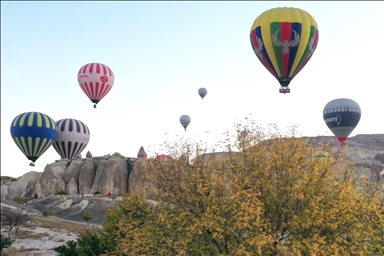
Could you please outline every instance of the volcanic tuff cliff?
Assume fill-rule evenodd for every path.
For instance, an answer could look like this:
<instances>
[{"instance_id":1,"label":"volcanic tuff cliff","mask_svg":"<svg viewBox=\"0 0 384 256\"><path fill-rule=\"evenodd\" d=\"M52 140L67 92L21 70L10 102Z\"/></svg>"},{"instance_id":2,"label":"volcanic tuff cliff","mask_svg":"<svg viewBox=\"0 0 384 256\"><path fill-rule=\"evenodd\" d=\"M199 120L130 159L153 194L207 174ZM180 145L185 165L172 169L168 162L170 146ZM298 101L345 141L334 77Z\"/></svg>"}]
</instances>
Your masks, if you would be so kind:
<instances>
[{"instance_id":1,"label":"volcanic tuff cliff","mask_svg":"<svg viewBox=\"0 0 384 256\"><path fill-rule=\"evenodd\" d=\"M69 195L93 194L98 192L102 194L106 194L111 191L113 195L118 196L129 191L136 194L142 193L145 189L145 184L142 175L145 169L149 167L147 156L143 148L140 148L137 158L129 157L125 157L118 153L99 157L94 157L88 152L85 158L76 158L70 161L66 159L59 160L46 166L44 172L28 172L15 182L8 182L1 185L1 198L9 200L17 196L27 196L37 198L45 198L53 194L58 190L66 190ZM355 171L361 175L365 175L375 182L384 181L384 176L380 176L380 172L384 171L384 134L365 134L352 137L347 140L347 157L356 164ZM319 136L306 138L312 141L321 142L329 142L336 147L338 147L338 142L333 136Z\"/></svg>"}]
</instances>

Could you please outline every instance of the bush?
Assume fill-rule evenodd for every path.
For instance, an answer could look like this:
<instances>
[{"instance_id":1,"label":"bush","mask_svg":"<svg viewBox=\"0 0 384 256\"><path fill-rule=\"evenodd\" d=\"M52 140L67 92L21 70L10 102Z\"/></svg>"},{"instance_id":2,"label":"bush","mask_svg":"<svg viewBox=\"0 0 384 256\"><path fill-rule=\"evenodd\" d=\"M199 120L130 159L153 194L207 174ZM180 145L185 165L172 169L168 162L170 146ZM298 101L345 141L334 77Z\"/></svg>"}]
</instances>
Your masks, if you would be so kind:
<instances>
[{"instance_id":1,"label":"bush","mask_svg":"<svg viewBox=\"0 0 384 256\"><path fill-rule=\"evenodd\" d=\"M45 216L45 217L49 215L50 214L49 211L45 210L42 211L43 216Z\"/></svg>"},{"instance_id":2,"label":"bush","mask_svg":"<svg viewBox=\"0 0 384 256\"><path fill-rule=\"evenodd\" d=\"M65 244L67 245L62 245L54 248L54 251L58 253L59 253L60 256L77 256L78 254L76 249L77 245L77 242L75 241L69 241Z\"/></svg>"},{"instance_id":3,"label":"bush","mask_svg":"<svg viewBox=\"0 0 384 256\"><path fill-rule=\"evenodd\" d=\"M94 217L93 213L91 211L87 210L83 212L82 217L87 223L88 227L89 225L89 221L93 219Z\"/></svg>"},{"instance_id":4,"label":"bush","mask_svg":"<svg viewBox=\"0 0 384 256\"><path fill-rule=\"evenodd\" d=\"M17 203L21 203L22 204L27 202L27 198L25 197L17 196L13 198L13 201Z\"/></svg>"},{"instance_id":5,"label":"bush","mask_svg":"<svg viewBox=\"0 0 384 256\"><path fill-rule=\"evenodd\" d=\"M55 195L68 195L68 192L66 190L62 189L61 190L57 190L54 194Z\"/></svg>"},{"instance_id":6,"label":"bush","mask_svg":"<svg viewBox=\"0 0 384 256\"><path fill-rule=\"evenodd\" d=\"M0 234L0 238L1 242L0 247L0 251L1 251L6 248L10 247L14 241L15 240L13 240L9 237L4 237L4 236Z\"/></svg>"}]
</instances>

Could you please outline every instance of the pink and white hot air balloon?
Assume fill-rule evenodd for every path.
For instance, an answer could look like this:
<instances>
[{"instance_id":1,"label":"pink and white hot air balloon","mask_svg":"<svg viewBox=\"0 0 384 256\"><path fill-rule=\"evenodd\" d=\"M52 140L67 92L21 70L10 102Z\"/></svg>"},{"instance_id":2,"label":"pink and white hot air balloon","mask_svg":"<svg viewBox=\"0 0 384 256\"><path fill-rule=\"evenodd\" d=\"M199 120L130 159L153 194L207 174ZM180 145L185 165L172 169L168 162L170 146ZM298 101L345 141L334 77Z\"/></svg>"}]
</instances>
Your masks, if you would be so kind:
<instances>
[{"instance_id":1,"label":"pink and white hot air balloon","mask_svg":"<svg viewBox=\"0 0 384 256\"><path fill-rule=\"evenodd\" d=\"M78 75L78 82L81 88L88 97L94 104L94 108L96 108L96 104L110 91L114 83L114 74L111 69L107 66L103 64L99 63L89 63L80 68Z\"/></svg>"}]
</instances>

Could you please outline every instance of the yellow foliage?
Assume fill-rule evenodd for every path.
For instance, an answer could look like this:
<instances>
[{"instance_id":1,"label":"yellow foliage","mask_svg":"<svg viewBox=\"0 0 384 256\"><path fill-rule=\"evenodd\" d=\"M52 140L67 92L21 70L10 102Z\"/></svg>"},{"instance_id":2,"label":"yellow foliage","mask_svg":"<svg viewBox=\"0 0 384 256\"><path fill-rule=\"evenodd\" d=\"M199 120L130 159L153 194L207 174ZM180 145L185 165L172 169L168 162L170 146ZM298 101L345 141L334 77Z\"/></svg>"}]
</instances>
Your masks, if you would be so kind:
<instances>
[{"instance_id":1,"label":"yellow foliage","mask_svg":"<svg viewBox=\"0 0 384 256\"><path fill-rule=\"evenodd\" d=\"M172 161L152 161L145 173L149 184L145 194L140 197L129 195L119 203L119 208L112 210L106 218L105 231L114 235L116 255L331 255L384 255L384 212L382 187L357 178L350 171L352 166L344 158L342 150L323 144L316 144L304 138L297 137L296 127L292 127L286 134L282 134L273 124L267 132L249 119L246 124L236 124L237 140L232 143L230 134L222 144L223 152L217 153L213 150L209 153L201 142L192 143L181 140L172 145L166 144L162 150L168 152L173 157Z\"/></svg>"}]
</instances>

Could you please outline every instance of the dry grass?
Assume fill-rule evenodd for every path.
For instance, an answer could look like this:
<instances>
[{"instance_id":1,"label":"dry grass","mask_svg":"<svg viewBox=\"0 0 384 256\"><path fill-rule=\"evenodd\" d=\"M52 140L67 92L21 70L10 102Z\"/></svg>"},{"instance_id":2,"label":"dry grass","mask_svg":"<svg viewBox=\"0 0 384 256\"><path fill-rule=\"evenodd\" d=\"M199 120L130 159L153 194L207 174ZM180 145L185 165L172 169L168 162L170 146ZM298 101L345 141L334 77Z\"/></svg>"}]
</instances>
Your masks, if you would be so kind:
<instances>
[{"instance_id":1,"label":"dry grass","mask_svg":"<svg viewBox=\"0 0 384 256\"><path fill-rule=\"evenodd\" d=\"M36 233L30 230L24 229L20 229L14 236L18 239L27 239L40 240L42 238L42 234Z\"/></svg>"},{"instance_id":2,"label":"dry grass","mask_svg":"<svg viewBox=\"0 0 384 256\"><path fill-rule=\"evenodd\" d=\"M23 247L21 247L18 251L17 249L13 247L10 247L3 250L3 253L8 256L44 256L44 253L29 252L35 250L33 249L26 249Z\"/></svg>"},{"instance_id":3,"label":"dry grass","mask_svg":"<svg viewBox=\"0 0 384 256\"><path fill-rule=\"evenodd\" d=\"M49 216L45 217L41 216L31 216L30 220L18 230L17 234L12 234L12 238L16 240L12 246L3 250L4 253L9 256L36 256L57 255L52 248L64 244L70 240L75 240L79 235L87 230L93 232L101 231L103 229L98 226L88 226L86 222L83 223L60 219L53 216ZM2 228L2 233L7 233L7 229Z\"/></svg>"},{"instance_id":4,"label":"dry grass","mask_svg":"<svg viewBox=\"0 0 384 256\"><path fill-rule=\"evenodd\" d=\"M43 228L47 228L54 231L60 231L65 230L69 233L67 234L75 233L79 234L86 230L93 231L101 231L102 228L98 226L89 226L88 227L86 223L82 223L66 220L60 219L52 216L44 217L37 216L33 216L31 220L28 224L30 228L36 227L37 226Z\"/></svg>"}]
</instances>

